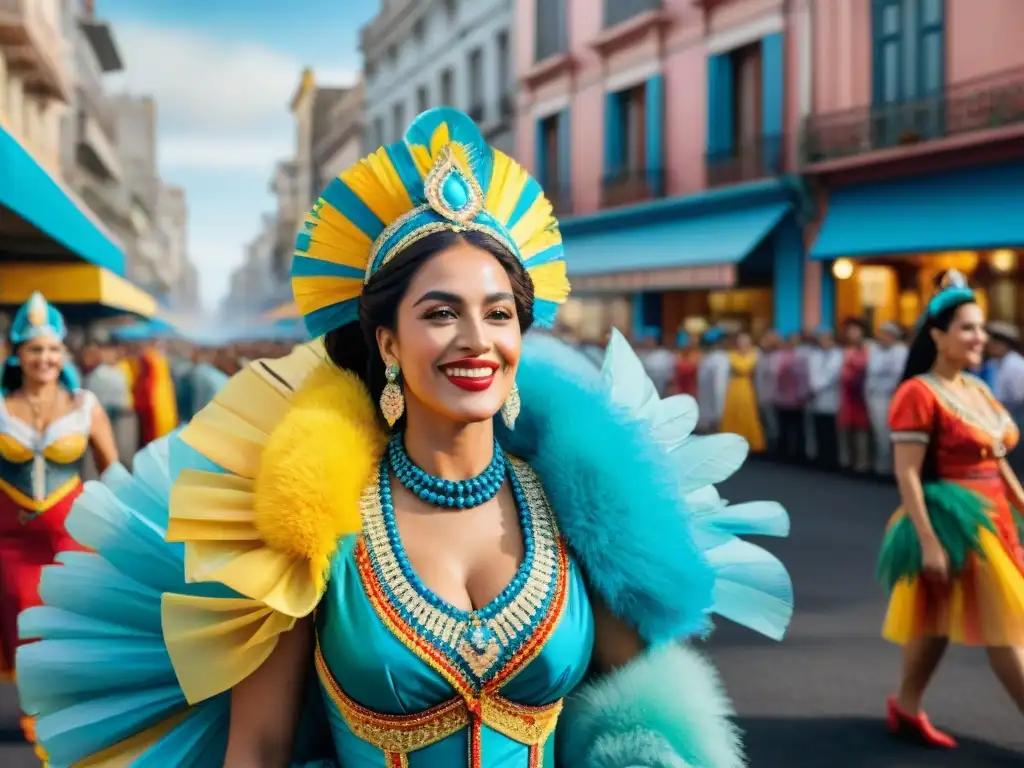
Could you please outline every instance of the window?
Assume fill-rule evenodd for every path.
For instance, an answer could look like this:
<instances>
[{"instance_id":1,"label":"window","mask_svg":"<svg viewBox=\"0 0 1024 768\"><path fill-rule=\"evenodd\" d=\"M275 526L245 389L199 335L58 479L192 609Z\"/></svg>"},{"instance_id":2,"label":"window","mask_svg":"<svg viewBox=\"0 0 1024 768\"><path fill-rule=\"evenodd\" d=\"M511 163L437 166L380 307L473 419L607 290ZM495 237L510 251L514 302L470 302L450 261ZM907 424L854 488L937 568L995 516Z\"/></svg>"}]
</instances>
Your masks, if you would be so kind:
<instances>
[{"instance_id":1,"label":"window","mask_svg":"<svg viewBox=\"0 0 1024 768\"><path fill-rule=\"evenodd\" d=\"M422 44L425 37L425 23L423 19L417 19L414 24L412 34L414 41L418 44Z\"/></svg>"},{"instance_id":2,"label":"window","mask_svg":"<svg viewBox=\"0 0 1024 768\"><path fill-rule=\"evenodd\" d=\"M740 154L758 142L762 133L762 50L760 41L735 50L731 53L734 81L732 90L733 96L733 113L735 117L733 129L733 145Z\"/></svg>"},{"instance_id":3,"label":"window","mask_svg":"<svg viewBox=\"0 0 1024 768\"><path fill-rule=\"evenodd\" d=\"M405 115L404 103L398 102L392 106L393 137L393 141L397 142L401 140L407 127Z\"/></svg>"},{"instance_id":4,"label":"window","mask_svg":"<svg viewBox=\"0 0 1024 768\"><path fill-rule=\"evenodd\" d=\"M385 131L384 118L379 116L374 119L373 126L373 135L371 138L371 146L376 147L382 146L385 142Z\"/></svg>"},{"instance_id":5,"label":"window","mask_svg":"<svg viewBox=\"0 0 1024 768\"><path fill-rule=\"evenodd\" d=\"M540 141L539 154L543 164L538 170L541 186L550 193L556 193L560 186L559 171L559 116L556 114L543 120L540 127Z\"/></svg>"},{"instance_id":6,"label":"window","mask_svg":"<svg viewBox=\"0 0 1024 768\"><path fill-rule=\"evenodd\" d=\"M483 56L482 49L476 48L470 52L468 59L469 93L470 115L474 120L481 121L484 112Z\"/></svg>"},{"instance_id":7,"label":"window","mask_svg":"<svg viewBox=\"0 0 1024 768\"><path fill-rule=\"evenodd\" d=\"M455 106L454 101L454 73L452 69L448 68L441 73L440 86L440 106Z\"/></svg>"},{"instance_id":8,"label":"window","mask_svg":"<svg viewBox=\"0 0 1024 768\"><path fill-rule=\"evenodd\" d=\"M495 46L497 62L497 90L499 94L504 95L511 91L511 60L508 31L502 30L496 35Z\"/></svg>"},{"instance_id":9,"label":"window","mask_svg":"<svg viewBox=\"0 0 1024 768\"><path fill-rule=\"evenodd\" d=\"M417 88L416 95L417 112L421 113L429 109L429 90L426 85L422 85Z\"/></svg>"},{"instance_id":10,"label":"window","mask_svg":"<svg viewBox=\"0 0 1024 768\"><path fill-rule=\"evenodd\" d=\"M621 127L623 171L627 174L646 169L646 92L644 86L638 86L619 93L621 108L620 117Z\"/></svg>"},{"instance_id":11,"label":"window","mask_svg":"<svg viewBox=\"0 0 1024 768\"><path fill-rule=\"evenodd\" d=\"M874 110L874 139L882 146L910 142L938 134L941 130L943 117L941 96L945 80L945 55L944 0L873 0L874 70L873 94Z\"/></svg>"},{"instance_id":12,"label":"window","mask_svg":"<svg viewBox=\"0 0 1024 768\"><path fill-rule=\"evenodd\" d=\"M398 55L398 50L396 45L393 44L388 47L387 52L388 63L393 67L397 65Z\"/></svg>"},{"instance_id":13,"label":"window","mask_svg":"<svg viewBox=\"0 0 1024 768\"><path fill-rule=\"evenodd\" d=\"M536 0L536 29L535 42L536 60L540 61L564 53L568 50L568 40L566 8L566 0Z\"/></svg>"}]
</instances>

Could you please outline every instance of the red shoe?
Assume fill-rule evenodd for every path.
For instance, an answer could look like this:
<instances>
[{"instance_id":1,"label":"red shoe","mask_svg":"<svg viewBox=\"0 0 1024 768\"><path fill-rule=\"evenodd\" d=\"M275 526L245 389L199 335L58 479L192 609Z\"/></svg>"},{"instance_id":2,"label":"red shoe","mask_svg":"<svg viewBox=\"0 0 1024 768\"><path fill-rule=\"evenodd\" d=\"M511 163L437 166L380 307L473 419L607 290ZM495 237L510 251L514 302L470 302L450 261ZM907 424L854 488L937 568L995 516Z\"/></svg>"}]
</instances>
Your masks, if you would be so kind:
<instances>
[{"instance_id":1,"label":"red shoe","mask_svg":"<svg viewBox=\"0 0 1024 768\"><path fill-rule=\"evenodd\" d=\"M887 725L891 734L919 742L928 747L942 749L952 749L958 746L956 740L951 736L935 728L931 723L926 714L922 712L915 716L908 714L900 709L895 697L890 697L887 701Z\"/></svg>"}]
</instances>

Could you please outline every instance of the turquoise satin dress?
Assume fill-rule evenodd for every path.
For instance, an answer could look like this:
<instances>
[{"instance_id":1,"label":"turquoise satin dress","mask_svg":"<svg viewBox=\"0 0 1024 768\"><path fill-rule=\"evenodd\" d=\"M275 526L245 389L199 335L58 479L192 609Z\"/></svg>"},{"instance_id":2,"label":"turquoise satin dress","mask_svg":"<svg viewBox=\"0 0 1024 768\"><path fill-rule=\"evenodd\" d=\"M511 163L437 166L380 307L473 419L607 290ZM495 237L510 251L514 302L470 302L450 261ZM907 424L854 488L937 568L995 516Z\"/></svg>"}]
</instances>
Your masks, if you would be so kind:
<instances>
[{"instance_id":1,"label":"turquoise satin dress","mask_svg":"<svg viewBox=\"0 0 1024 768\"><path fill-rule=\"evenodd\" d=\"M329 585L317 611L318 671L341 768L460 768L538 768L555 766L553 733L530 739L537 722L548 718L552 729L561 700L580 683L590 665L594 634L593 617L582 575L566 548L532 470L515 463L529 502L529 517L523 522L528 554L515 581L492 604L473 614L462 614L426 589L409 567L395 529L389 533L372 503L364 506L364 533L345 539L334 557ZM480 715L472 715L476 702L482 702Z\"/></svg>"}]
</instances>

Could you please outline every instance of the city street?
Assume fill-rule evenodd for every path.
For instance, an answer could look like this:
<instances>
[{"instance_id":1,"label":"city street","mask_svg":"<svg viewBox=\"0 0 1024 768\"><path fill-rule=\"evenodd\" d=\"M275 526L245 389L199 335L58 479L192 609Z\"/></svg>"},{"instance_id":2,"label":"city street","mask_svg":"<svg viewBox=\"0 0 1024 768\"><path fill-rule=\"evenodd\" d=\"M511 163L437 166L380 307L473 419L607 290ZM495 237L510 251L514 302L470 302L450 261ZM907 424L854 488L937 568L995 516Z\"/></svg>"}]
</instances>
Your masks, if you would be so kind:
<instances>
[{"instance_id":1,"label":"city street","mask_svg":"<svg viewBox=\"0 0 1024 768\"><path fill-rule=\"evenodd\" d=\"M935 767L996 768L1024 765L1024 730L1021 719L988 670L983 652L953 649L941 670L928 702L935 723L952 731L961 741L961 749L950 753L934 753L894 743L884 732L883 704L898 675L898 651L877 637L885 601L873 581L874 552L884 523L895 502L894 489L882 484L820 476L815 472L754 462L722 490L731 501L773 498L783 501L792 513L793 533L789 540L767 544L787 562L796 582L797 615L786 641L779 645L732 626L721 626L710 644L739 710L753 768L931 768ZM0 747L0 765L10 768L35 765L25 746ZM9 690L3 700L2 736L16 737L16 710Z\"/></svg>"}]
</instances>

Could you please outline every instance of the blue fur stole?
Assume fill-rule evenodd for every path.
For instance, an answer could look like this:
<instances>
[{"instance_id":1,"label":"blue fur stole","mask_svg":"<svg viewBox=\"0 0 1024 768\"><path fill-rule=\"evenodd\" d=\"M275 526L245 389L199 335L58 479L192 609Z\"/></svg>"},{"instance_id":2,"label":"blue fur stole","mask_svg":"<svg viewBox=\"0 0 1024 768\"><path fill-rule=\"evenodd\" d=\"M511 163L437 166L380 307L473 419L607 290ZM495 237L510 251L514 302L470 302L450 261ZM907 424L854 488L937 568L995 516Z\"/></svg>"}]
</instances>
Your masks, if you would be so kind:
<instances>
[{"instance_id":1,"label":"blue fur stole","mask_svg":"<svg viewBox=\"0 0 1024 768\"><path fill-rule=\"evenodd\" d=\"M549 336L528 335L516 378L523 409L511 432L496 419L500 442L508 452L523 459L538 473L562 532L581 565L589 583L613 613L636 629L650 643L706 632L712 603L715 575L695 541L672 463L653 441L649 427L614 404L604 388L599 370L581 353Z\"/></svg>"}]
</instances>

